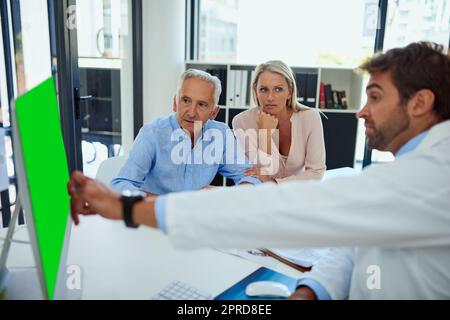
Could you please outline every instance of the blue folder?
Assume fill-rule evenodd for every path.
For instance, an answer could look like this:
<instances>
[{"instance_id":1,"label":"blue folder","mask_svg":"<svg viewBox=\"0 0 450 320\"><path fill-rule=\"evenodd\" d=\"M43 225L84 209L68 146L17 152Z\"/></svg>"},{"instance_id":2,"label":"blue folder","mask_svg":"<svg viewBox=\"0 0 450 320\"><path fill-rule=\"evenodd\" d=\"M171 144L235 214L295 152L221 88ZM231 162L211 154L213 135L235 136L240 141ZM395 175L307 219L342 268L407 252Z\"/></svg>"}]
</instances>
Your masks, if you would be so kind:
<instances>
[{"instance_id":1,"label":"blue folder","mask_svg":"<svg viewBox=\"0 0 450 320\"><path fill-rule=\"evenodd\" d=\"M289 288L291 292L294 292L296 288L298 280L296 279L278 272L262 267L257 270L216 297L215 296L214 300L279 300L279 298L269 298L251 297L247 296L245 292L247 285L253 282L258 281L273 281L280 282L284 284Z\"/></svg>"}]
</instances>

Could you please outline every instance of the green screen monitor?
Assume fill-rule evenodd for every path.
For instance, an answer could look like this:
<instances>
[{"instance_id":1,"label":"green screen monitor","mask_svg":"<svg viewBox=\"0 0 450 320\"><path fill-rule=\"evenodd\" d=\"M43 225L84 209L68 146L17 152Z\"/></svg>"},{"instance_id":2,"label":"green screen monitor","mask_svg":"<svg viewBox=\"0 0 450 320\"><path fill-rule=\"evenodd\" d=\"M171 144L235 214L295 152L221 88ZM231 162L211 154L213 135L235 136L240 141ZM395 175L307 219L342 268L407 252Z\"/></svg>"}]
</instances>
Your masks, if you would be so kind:
<instances>
[{"instance_id":1,"label":"green screen monitor","mask_svg":"<svg viewBox=\"0 0 450 320\"><path fill-rule=\"evenodd\" d=\"M25 216L38 274L41 297L45 299L63 299L65 295L65 277L66 261L72 221L69 217L70 201L66 186L69 179L69 172L61 128L58 104L53 78L50 78L17 99L12 107L14 151L16 159L16 174L18 181L19 196Z\"/></svg>"}]
</instances>

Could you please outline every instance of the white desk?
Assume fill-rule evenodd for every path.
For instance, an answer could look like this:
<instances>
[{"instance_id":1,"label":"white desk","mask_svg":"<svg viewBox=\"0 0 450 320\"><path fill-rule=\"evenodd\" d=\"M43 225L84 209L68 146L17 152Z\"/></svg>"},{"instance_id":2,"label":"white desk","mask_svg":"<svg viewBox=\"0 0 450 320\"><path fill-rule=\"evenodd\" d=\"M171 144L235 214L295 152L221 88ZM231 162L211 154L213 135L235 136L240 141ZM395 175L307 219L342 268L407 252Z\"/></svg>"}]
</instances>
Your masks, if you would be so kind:
<instances>
[{"instance_id":1,"label":"white desk","mask_svg":"<svg viewBox=\"0 0 450 320\"><path fill-rule=\"evenodd\" d=\"M67 265L79 265L82 269L82 299L149 299L173 281L178 280L185 282L201 290L216 296L261 266L260 264L214 250L178 251L173 248L168 238L158 231L142 227L136 230L127 229L122 222L111 222L98 217L90 217L81 219L81 225L72 229ZM12 267L33 265L31 247L19 244L13 244L8 265ZM298 278L302 277L302 273L281 263L276 262L275 270ZM17 233L15 239L23 240L27 238L27 232L24 228Z\"/></svg>"},{"instance_id":2,"label":"white desk","mask_svg":"<svg viewBox=\"0 0 450 320\"><path fill-rule=\"evenodd\" d=\"M136 230L126 228L123 222L113 222L97 217L81 218L81 226L72 228L67 264L80 266L82 270L82 299L150 299L174 280L182 281L214 296L219 294L260 267L260 264L214 250L176 251L172 246L168 238L158 231L143 227ZM13 271L18 267L27 267L35 265L30 245L12 244L8 265ZM273 259L271 268L282 273L298 278L303 277L302 273ZM337 176L348 176L359 174L356 170L348 168L327 171L324 179L330 179ZM27 229L21 228L15 235L15 240L28 240ZM0 238L4 238L7 230L0 230Z\"/></svg>"}]
</instances>

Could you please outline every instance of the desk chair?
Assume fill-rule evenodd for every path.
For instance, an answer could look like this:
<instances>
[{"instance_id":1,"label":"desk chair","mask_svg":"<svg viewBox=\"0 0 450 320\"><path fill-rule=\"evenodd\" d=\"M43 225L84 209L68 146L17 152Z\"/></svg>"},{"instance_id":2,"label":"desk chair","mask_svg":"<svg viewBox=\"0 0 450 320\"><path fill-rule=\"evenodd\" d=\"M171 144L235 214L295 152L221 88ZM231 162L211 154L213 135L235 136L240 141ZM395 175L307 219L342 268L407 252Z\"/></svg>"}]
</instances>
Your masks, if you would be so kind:
<instances>
[{"instance_id":1,"label":"desk chair","mask_svg":"<svg viewBox=\"0 0 450 320\"><path fill-rule=\"evenodd\" d=\"M126 160L126 156L120 156L118 157L110 158L102 162L99 167L97 172L96 179L103 183L107 185L109 185L112 179L114 179L117 175L119 171L124 164Z\"/></svg>"}]
</instances>

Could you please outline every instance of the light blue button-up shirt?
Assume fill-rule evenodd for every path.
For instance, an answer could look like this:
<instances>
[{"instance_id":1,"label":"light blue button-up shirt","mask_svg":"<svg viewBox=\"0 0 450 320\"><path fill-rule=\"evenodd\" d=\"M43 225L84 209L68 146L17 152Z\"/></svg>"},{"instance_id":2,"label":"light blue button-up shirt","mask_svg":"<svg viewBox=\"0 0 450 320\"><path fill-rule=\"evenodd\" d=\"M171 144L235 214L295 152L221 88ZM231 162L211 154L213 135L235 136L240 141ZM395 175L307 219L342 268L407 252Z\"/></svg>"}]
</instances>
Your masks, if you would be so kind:
<instances>
[{"instance_id":1,"label":"light blue button-up shirt","mask_svg":"<svg viewBox=\"0 0 450 320\"><path fill-rule=\"evenodd\" d=\"M257 179L244 176L245 170L253 166L246 159L242 150L238 147L235 137L226 124L215 121L206 122L202 131L202 135L192 149L191 136L181 129L175 114L160 118L142 127L133 145L128 158L118 175L111 183L111 187L120 192L127 190L141 190L145 192L160 195L175 192L198 190L210 184L218 173L238 184L245 182L256 184L262 183ZM227 148L233 148L231 155L227 153Z\"/></svg>"},{"instance_id":2,"label":"light blue button-up shirt","mask_svg":"<svg viewBox=\"0 0 450 320\"><path fill-rule=\"evenodd\" d=\"M398 152L395 155L397 158L402 156L415 150L419 144L423 141L428 134L429 132L429 130L418 135L412 139L400 148Z\"/></svg>"}]
</instances>

